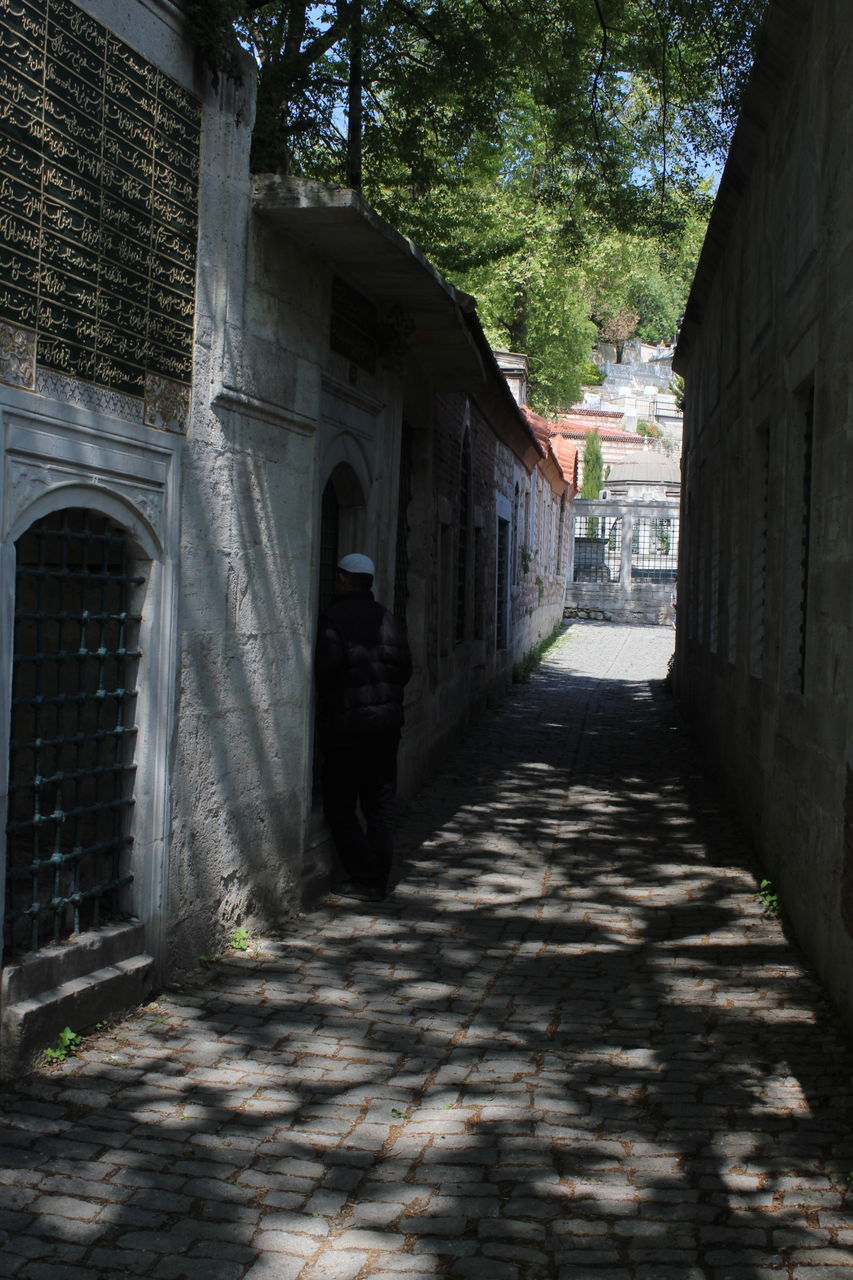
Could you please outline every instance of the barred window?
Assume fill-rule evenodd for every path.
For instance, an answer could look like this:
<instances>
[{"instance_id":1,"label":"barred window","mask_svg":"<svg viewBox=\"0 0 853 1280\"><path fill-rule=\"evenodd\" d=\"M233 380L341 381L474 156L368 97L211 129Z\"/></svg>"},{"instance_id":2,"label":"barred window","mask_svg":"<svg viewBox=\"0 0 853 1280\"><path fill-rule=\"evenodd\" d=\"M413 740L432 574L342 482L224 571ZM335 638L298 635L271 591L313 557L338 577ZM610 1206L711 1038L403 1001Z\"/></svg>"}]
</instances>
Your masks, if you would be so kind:
<instances>
[{"instance_id":1,"label":"barred window","mask_svg":"<svg viewBox=\"0 0 853 1280\"><path fill-rule=\"evenodd\" d=\"M133 807L136 687L141 588L145 580L135 561L129 537L121 527L97 512L70 507L36 522L16 543L17 559L9 786L5 944L11 953L31 951L81 931L126 918L130 912L131 857L131 815Z\"/></svg>"}]
</instances>

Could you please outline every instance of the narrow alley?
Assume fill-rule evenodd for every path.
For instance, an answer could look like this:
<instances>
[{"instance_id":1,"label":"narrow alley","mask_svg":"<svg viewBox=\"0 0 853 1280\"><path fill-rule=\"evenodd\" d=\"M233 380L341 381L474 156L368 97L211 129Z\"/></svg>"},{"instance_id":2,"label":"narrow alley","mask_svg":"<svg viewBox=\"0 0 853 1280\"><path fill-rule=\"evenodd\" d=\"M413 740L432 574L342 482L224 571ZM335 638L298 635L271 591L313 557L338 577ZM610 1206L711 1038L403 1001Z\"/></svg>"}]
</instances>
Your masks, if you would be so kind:
<instances>
[{"instance_id":1,"label":"narrow alley","mask_svg":"<svg viewBox=\"0 0 853 1280\"><path fill-rule=\"evenodd\" d=\"M488 715L428 788L400 814L401 880L391 900L374 907L331 898L273 939L238 939L248 949L229 952L121 1024L87 1036L75 1054L6 1089L0 1180L0 1276L36 1280L135 1276L171 1280L410 1280L414 1277L518 1280L853 1280L853 1143L849 1040L766 904L750 859L677 720L662 684L674 638L671 629L573 624L532 679Z\"/></svg>"}]
</instances>

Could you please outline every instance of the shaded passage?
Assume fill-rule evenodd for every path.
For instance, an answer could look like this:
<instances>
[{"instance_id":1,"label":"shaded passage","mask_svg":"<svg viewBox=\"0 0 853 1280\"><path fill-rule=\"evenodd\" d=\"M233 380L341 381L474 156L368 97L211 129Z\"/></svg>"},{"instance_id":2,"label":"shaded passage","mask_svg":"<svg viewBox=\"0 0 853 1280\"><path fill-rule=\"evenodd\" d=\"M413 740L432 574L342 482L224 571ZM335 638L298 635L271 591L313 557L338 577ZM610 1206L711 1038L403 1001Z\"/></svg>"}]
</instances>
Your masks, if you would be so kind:
<instances>
[{"instance_id":1,"label":"shaded passage","mask_svg":"<svg viewBox=\"0 0 853 1280\"><path fill-rule=\"evenodd\" d=\"M401 818L402 879L393 900L372 907L333 901L199 975L116 1028L89 1038L79 1056L5 1093L0 1274L25 1280L124 1275L215 1280L356 1280L443 1276L512 1280L853 1280L853 1140L850 1135L849 1042L777 922L764 914L747 852L696 760L661 687L673 639L668 629L573 625L538 675L485 720Z\"/></svg>"}]
</instances>

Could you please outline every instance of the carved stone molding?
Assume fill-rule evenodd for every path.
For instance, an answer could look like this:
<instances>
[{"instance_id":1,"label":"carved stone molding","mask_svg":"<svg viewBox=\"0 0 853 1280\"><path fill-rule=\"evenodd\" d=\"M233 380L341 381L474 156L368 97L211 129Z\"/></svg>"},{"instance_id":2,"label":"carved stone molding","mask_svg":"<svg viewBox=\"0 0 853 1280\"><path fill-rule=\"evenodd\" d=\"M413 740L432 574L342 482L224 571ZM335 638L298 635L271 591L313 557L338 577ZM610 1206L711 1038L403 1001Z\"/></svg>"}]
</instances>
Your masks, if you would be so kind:
<instances>
[{"instance_id":1,"label":"carved stone molding","mask_svg":"<svg viewBox=\"0 0 853 1280\"><path fill-rule=\"evenodd\" d=\"M89 470L61 464L43 464L11 457L8 461L9 487L8 522L10 526L43 494L73 485L99 489L122 498L129 506L137 511L155 532L162 532L165 495L163 488L143 483L118 479Z\"/></svg>"},{"instance_id":2,"label":"carved stone molding","mask_svg":"<svg viewBox=\"0 0 853 1280\"><path fill-rule=\"evenodd\" d=\"M161 429L184 433L187 427L190 409L190 387L184 384L166 377L148 373L145 379L145 400L144 421L146 425Z\"/></svg>"},{"instance_id":3,"label":"carved stone molding","mask_svg":"<svg viewBox=\"0 0 853 1280\"><path fill-rule=\"evenodd\" d=\"M33 390L35 384L36 334L34 330L0 321L0 380L11 385Z\"/></svg>"},{"instance_id":4,"label":"carved stone molding","mask_svg":"<svg viewBox=\"0 0 853 1280\"><path fill-rule=\"evenodd\" d=\"M131 422L143 422L143 402L141 398L132 396L82 380L39 367L36 373L35 389L44 395L86 408L108 413Z\"/></svg>"}]
</instances>

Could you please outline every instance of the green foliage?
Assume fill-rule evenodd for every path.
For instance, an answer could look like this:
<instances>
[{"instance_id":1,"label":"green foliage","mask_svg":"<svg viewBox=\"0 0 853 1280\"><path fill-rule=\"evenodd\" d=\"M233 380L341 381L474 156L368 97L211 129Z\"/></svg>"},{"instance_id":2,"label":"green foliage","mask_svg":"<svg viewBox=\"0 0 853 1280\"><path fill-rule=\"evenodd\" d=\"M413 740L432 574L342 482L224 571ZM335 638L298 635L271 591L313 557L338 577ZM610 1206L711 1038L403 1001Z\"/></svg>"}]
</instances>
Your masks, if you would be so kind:
<instances>
[{"instance_id":1,"label":"green foliage","mask_svg":"<svg viewBox=\"0 0 853 1280\"><path fill-rule=\"evenodd\" d=\"M581 499L597 499L603 484L603 472L604 466L599 435L597 431L587 433L583 451L583 476L580 492Z\"/></svg>"},{"instance_id":2,"label":"green foliage","mask_svg":"<svg viewBox=\"0 0 853 1280\"><path fill-rule=\"evenodd\" d=\"M70 1027L66 1026L59 1034L54 1046L46 1048L43 1052L43 1059L49 1063L56 1063L64 1061L79 1048L82 1042L82 1037L73 1031Z\"/></svg>"},{"instance_id":3,"label":"green foliage","mask_svg":"<svg viewBox=\"0 0 853 1280\"><path fill-rule=\"evenodd\" d=\"M512 677L513 683L524 683L531 677L541 663L544 656L553 645L560 639L564 632L563 623L559 623L551 634L534 646L521 660L513 666Z\"/></svg>"},{"instance_id":4,"label":"green foliage","mask_svg":"<svg viewBox=\"0 0 853 1280\"><path fill-rule=\"evenodd\" d=\"M232 932L229 938L229 945L233 950L242 951L246 951L250 948L252 941L251 936L247 930L243 927L236 927Z\"/></svg>"},{"instance_id":5,"label":"green foliage","mask_svg":"<svg viewBox=\"0 0 853 1280\"><path fill-rule=\"evenodd\" d=\"M759 885L759 889L756 895L763 908L766 915L773 917L778 917L781 912L781 903L778 895L773 889L771 881L767 879L762 879Z\"/></svg>"},{"instance_id":6,"label":"green foliage","mask_svg":"<svg viewBox=\"0 0 853 1280\"><path fill-rule=\"evenodd\" d=\"M765 0L746 6L739 0L550 0L543 2L465 0L328 0L320 5L301 0L187 0L188 30L215 72L235 66L231 27L258 63L258 97L251 166L358 186L386 219L416 241L452 283L476 297L485 330L493 345L529 353L531 406L546 414L570 406L589 374L589 350L597 335L620 345L635 334L652 343L673 337L712 197L706 174L725 154Z\"/></svg>"}]
</instances>

